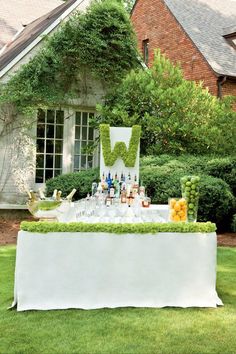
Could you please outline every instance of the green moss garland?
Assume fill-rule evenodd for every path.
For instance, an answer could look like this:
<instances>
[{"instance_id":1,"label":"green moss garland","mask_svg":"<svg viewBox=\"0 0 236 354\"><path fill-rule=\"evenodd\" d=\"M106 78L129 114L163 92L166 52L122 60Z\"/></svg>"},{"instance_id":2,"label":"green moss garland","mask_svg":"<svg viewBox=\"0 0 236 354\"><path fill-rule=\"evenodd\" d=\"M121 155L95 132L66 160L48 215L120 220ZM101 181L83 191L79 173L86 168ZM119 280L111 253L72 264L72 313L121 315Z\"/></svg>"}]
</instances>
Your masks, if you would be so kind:
<instances>
[{"instance_id":1,"label":"green moss garland","mask_svg":"<svg viewBox=\"0 0 236 354\"><path fill-rule=\"evenodd\" d=\"M31 222L23 221L20 226L21 230L31 232L37 233L60 232L88 232L99 233L97 232L116 234L128 234L130 233L135 234L154 234L162 232L195 233L208 233L216 231L216 225L210 222L202 223L201 222L197 223L148 223L130 224L132 223L123 224L101 223L93 224L78 222L65 223L51 222Z\"/></svg>"},{"instance_id":2,"label":"green moss garland","mask_svg":"<svg viewBox=\"0 0 236 354\"><path fill-rule=\"evenodd\" d=\"M126 167L134 167L135 165L138 148L140 140L141 131L141 127L135 124L132 128L132 132L129 144L128 151L125 142L116 142L112 152L111 146L110 133L110 124L100 124L100 137L102 146L102 150L104 161L106 166L113 166L118 157L121 157Z\"/></svg>"}]
</instances>

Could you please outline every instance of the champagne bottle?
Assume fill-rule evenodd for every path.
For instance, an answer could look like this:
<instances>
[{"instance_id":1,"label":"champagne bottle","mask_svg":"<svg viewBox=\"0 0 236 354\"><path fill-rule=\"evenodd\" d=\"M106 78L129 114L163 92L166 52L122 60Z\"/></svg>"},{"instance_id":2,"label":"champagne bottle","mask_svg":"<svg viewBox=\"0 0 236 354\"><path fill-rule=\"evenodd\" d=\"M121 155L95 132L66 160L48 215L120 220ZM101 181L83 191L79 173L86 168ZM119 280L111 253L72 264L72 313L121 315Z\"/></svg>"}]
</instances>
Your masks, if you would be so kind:
<instances>
[{"instance_id":1,"label":"champagne bottle","mask_svg":"<svg viewBox=\"0 0 236 354\"><path fill-rule=\"evenodd\" d=\"M27 193L30 200L31 200L32 197L30 191L27 189L25 189L26 193Z\"/></svg>"},{"instance_id":2,"label":"champagne bottle","mask_svg":"<svg viewBox=\"0 0 236 354\"><path fill-rule=\"evenodd\" d=\"M76 189L73 189L70 193L66 198L68 201L72 201L72 199L75 193L76 193Z\"/></svg>"},{"instance_id":3,"label":"champagne bottle","mask_svg":"<svg viewBox=\"0 0 236 354\"><path fill-rule=\"evenodd\" d=\"M43 190L42 186L41 189L40 187L38 191L39 195L39 196L41 200L45 200L46 198L43 191Z\"/></svg>"},{"instance_id":4,"label":"champagne bottle","mask_svg":"<svg viewBox=\"0 0 236 354\"><path fill-rule=\"evenodd\" d=\"M57 193L56 198L57 201L61 201L61 197L62 191L59 190Z\"/></svg>"},{"instance_id":5,"label":"champagne bottle","mask_svg":"<svg viewBox=\"0 0 236 354\"><path fill-rule=\"evenodd\" d=\"M56 200L57 194L57 189L54 189L54 191L52 197L53 200Z\"/></svg>"},{"instance_id":6,"label":"champagne bottle","mask_svg":"<svg viewBox=\"0 0 236 354\"><path fill-rule=\"evenodd\" d=\"M35 192L32 190L30 190L31 197L31 201L33 202L37 200L37 198Z\"/></svg>"}]
</instances>

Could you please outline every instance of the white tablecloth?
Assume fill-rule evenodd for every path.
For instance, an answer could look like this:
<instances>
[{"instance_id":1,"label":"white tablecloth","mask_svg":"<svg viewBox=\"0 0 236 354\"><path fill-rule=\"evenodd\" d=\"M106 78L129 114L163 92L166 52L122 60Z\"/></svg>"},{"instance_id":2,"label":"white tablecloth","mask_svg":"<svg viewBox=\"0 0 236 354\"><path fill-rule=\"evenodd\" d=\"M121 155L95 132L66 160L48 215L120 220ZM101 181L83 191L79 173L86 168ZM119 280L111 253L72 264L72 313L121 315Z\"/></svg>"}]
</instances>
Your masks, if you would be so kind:
<instances>
[{"instance_id":1,"label":"white tablecloth","mask_svg":"<svg viewBox=\"0 0 236 354\"><path fill-rule=\"evenodd\" d=\"M37 234L21 231L18 236L15 278L15 292L13 305L17 304L17 311L34 309L41 310L75 308L88 309L124 307L128 306L143 307L163 307L167 306L190 307L215 307L222 304L215 291L216 277L216 234L195 234L161 233L157 235L147 235L127 234L121 235L98 233L59 233Z\"/></svg>"}]
</instances>

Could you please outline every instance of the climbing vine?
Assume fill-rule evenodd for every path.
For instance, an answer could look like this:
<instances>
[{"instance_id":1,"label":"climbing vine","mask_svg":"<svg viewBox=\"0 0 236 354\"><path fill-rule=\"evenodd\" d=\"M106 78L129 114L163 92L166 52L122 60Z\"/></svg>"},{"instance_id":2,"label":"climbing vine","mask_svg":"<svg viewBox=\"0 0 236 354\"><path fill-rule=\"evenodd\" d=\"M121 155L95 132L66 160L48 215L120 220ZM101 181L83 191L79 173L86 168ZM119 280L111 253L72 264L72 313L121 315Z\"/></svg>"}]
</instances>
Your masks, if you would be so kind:
<instances>
[{"instance_id":1,"label":"climbing vine","mask_svg":"<svg viewBox=\"0 0 236 354\"><path fill-rule=\"evenodd\" d=\"M121 157L126 167L134 167L135 165L140 138L141 132L141 127L137 125L132 127L132 132L129 144L128 151L125 142L116 142L112 152L111 146L110 133L110 126L107 124L100 124L100 136L104 161L106 166L113 166L118 157Z\"/></svg>"},{"instance_id":2,"label":"climbing vine","mask_svg":"<svg viewBox=\"0 0 236 354\"><path fill-rule=\"evenodd\" d=\"M85 74L104 84L106 89L119 83L124 76L129 70L137 65L137 50L135 36L128 15L121 2L113 0L95 0L85 13L76 13L57 30L54 34L47 38L42 49L10 79L8 83L0 87L0 104L14 104L20 112L31 114L32 110L40 106L62 104L73 98L80 97L81 83L84 79Z\"/></svg>"}]
</instances>

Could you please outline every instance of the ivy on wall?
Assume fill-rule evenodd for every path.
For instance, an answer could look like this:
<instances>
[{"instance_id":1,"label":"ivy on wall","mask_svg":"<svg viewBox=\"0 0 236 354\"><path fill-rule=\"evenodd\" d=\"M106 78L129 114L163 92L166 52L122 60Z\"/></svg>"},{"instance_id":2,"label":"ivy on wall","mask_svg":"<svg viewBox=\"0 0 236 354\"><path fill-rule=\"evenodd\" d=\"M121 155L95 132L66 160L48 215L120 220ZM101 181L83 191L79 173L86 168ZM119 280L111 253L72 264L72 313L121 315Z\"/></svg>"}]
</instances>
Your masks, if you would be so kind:
<instances>
[{"instance_id":1,"label":"ivy on wall","mask_svg":"<svg viewBox=\"0 0 236 354\"><path fill-rule=\"evenodd\" d=\"M135 165L137 154L139 143L140 143L141 127L137 125L133 126L130 140L128 150L124 142L116 142L112 152L111 146L110 131L110 125L106 124L100 124L100 137L102 146L102 150L104 161L106 166L113 166L118 157L121 157L126 167L134 167Z\"/></svg>"},{"instance_id":2,"label":"ivy on wall","mask_svg":"<svg viewBox=\"0 0 236 354\"><path fill-rule=\"evenodd\" d=\"M114 0L94 0L85 13L76 13L67 21L52 35L44 40L44 46L27 64L23 65L15 75L10 79L8 83L0 87L0 104L13 104L21 111L26 113L39 106L63 104L71 98L79 98L81 93L81 83L85 82L86 74L104 84L106 90L120 82L127 72L138 64L136 40L128 14L121 2Z\"/></svg>"}]
</instances>

